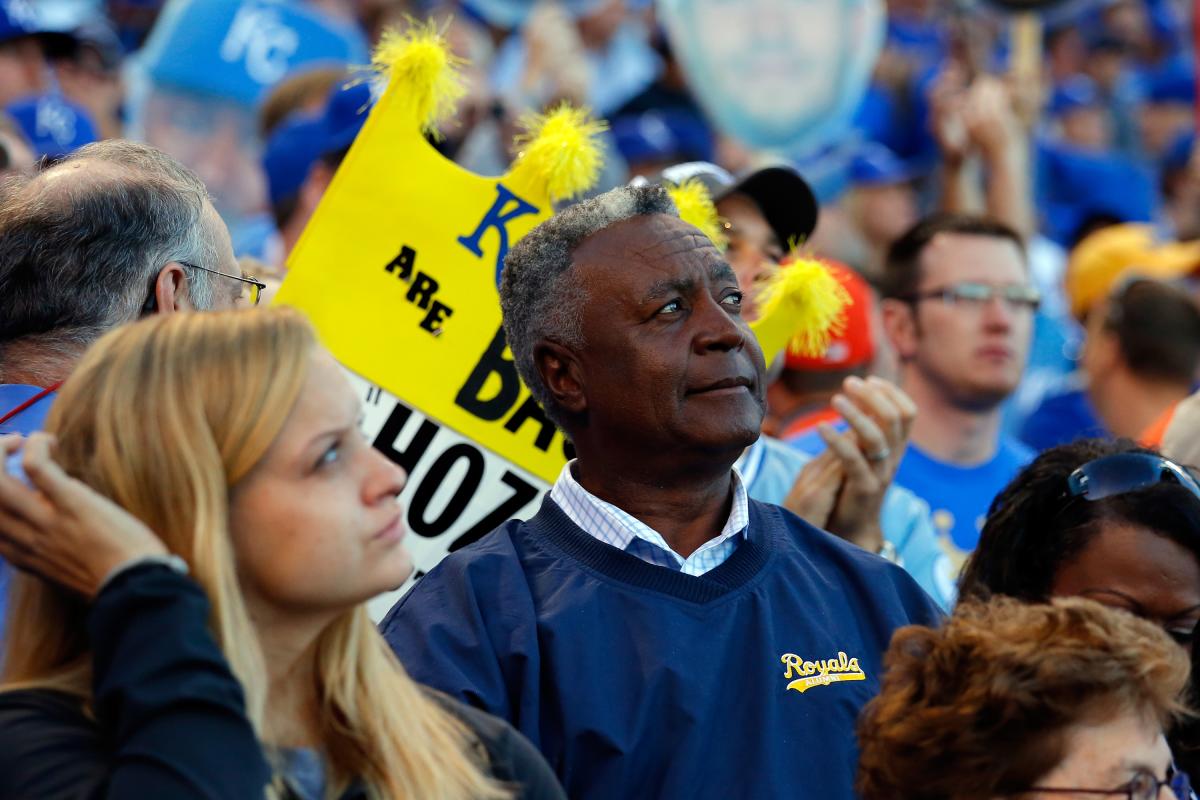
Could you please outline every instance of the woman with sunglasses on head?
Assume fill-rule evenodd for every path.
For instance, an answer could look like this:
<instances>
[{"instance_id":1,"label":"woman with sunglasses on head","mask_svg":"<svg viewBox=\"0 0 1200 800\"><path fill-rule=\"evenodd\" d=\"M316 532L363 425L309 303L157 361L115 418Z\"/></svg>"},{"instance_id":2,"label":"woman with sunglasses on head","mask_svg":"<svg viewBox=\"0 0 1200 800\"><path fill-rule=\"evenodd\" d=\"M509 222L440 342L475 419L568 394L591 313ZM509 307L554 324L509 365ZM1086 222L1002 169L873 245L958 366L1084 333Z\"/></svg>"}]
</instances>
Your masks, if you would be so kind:
<instances>
[{"instance_id":1,"label":"woman with sunglasses on head","mask_svg":"<svg viewBox=\"0 0 1200 800\"><path fill-rule=\"evenodd\" d=\"M1200 486L1187 470L1156 453L1124 440L1090 439L1050 448L1024 469L994 500L977 548L966 563L959 587L960 600L1005 595L1026 602L1044 602L1054 597L1082 596L1132 613L1160 626L1182 647L1191 652L1200 615ZM1187 722L1173 732L1171 738L1180 767L1197 777L1194 723Z\"/></svg>"},{"instance_id":2,"label":"woman with sunglasses on head","mask_svg":"<svg viewBox=\"0 0 1200 800\"><path fill-rule=\"evenodd\" d=\"M1162 730L1184 710L1179 699L1188 677L1188 658L1158 626L1083 598L1059 598L1048 604L1028 604L1000 596L988 602L966 600L939 629L910 626L897 631L887 652L880 693L864 709L858 725L860 756L858 790L864 800L1056 800L1060 798L1121 798L1128 800L1192 800L1187 775L1175 771Z\"/></svg>"},{"instance_id":3,"label":"woman with sunglasses on head","mask_svg":"<svg viewBox=\"0 0 1200 800\"><path fill-rule=\"evenodd\" d=\"M92 348L64 386L46 424L50 438L0 439L0 457L20 453L28 486L0 470L0 555L30 572L17 577L0 688L0 799L38 797L315 798L563 798L550 770L533 748L505 723L421 688L408 678L367 616L364 601L403 582L412 571L396 497L404 484L404 472L372 448L358 430L359 402L347 379L299 314L285 309L154 317L112 332Z\"/></svg>"}]
</instances>

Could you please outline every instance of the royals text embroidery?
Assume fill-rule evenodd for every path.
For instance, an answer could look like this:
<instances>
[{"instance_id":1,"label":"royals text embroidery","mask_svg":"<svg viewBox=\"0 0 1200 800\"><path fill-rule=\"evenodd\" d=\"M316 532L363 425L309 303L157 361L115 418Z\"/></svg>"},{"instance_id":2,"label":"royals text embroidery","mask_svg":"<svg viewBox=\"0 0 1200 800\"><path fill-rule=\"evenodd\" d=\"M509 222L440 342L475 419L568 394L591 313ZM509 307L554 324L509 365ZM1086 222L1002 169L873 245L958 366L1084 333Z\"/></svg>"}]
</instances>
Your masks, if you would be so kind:
<instances>
[{"instance_id":1,"label":"royals text embroidery","mask_svg":"<svg viewBox=\"0 0 1200 800\"><path fill-rule=\"evenodd\" d=\"M849 658L845 652L838 652L837 657L826 660L807 661L797 655L790 653L781 656L781 661L786 667L784 678L790 680L786 688L802 693L816 686L826 686L832 683L850 681L862 681L867 678L860 666L857 658Z\"/></svg>"}]
</instances>

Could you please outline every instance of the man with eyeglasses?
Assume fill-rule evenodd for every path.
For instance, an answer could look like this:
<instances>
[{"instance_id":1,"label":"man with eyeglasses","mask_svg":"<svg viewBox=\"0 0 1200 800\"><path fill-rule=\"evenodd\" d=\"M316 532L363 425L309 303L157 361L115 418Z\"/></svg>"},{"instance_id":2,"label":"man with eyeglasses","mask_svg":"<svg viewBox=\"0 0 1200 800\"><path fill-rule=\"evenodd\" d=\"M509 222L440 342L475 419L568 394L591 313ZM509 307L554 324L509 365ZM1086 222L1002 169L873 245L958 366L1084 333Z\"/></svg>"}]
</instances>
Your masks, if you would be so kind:
<instances>
[{"instance_id":1,"label":"man with eyeglasses","mask_svg":"<svg viewBox=\"0 0 1200 800\"><path fill-rule=\"evenodd\" d=\"M975 216L938 214L919 221L891 246L884 269L882 310L885 330L899 358L902 387L919 407L907 452L897 471L895 480L929 502L942 544L957 564L974 549L991 500L1033 456L1032 451L1001 431L1001 404L1017 388L1027 361L1039 295L1031 281L1021 236L1004 224Z\"/></svg>"},{"instance_id":2,"label":"man with eyeglasses","mask_svg":"<svg viewBox=\"0 0 1200 800\"><path fill-rule=\"evenodd\" d=\"M149 313L225 309L256 300L262 283L243 277L233 253L228 230L217 214L200 179L175 159L149 146L121 140L110 140L83 147L54 165L9 177L0 187L0 433L28 434L41 428L56 391L88 346L110 329ZM0 561L0 608L3 612L4 564Z\"/></svg>"}]
</instances>

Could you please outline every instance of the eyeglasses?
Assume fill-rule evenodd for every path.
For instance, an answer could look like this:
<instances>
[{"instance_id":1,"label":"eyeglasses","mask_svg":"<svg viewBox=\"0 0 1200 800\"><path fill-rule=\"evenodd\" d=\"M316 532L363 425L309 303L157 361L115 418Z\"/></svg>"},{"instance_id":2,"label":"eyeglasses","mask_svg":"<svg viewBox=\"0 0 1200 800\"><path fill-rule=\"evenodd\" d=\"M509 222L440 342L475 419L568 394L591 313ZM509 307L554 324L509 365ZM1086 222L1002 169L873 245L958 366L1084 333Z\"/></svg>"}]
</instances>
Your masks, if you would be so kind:
<instances>
[{"instance_id":1,"label":"eyeglasses","mask_svg":"<svg viewBox=\"0 0 1200 800\"><path fill-rule=\"evenodd\" d=\"M1072 472L1067 479L1069 495L1094 501L1164 483L1175 483L1187 489L1200 499L1200 483L1183 467L1161 456L1149 453L1130 452L1104 456L1084 464Z\"/></svg>"},{"instance_id":2,"label":"eyeglasses","mask_svg":"<svg viewBox=\"0 0 1200 800\"><path fill-rule=\"evenodd\" d=\"M923 300L936 299L949 305L975 309L981 308L991 302L995 297L1000 297L1011 309L1023 311L1034 311L1040 306L1041 294L1035 286L1017 285L996 286L975 282L963 282L925 291L909 294L899 298L910 303L915 303Z\"/></svg>"},{"instance_id":3,"label":"eyeglasses","mask_svg":"<svg viewBox=\"0 0 1200 800\"><path fill-rule=\"evenodd\" d=\"M1073 788L1047 787L1032 787L1027 791L1049 794L1070 794L1124 796L1129 800L1157 800L1163 787L1169 788L1176 800L1189 800L1193 797L1188 777L1185 773L1178 771L1172 766L1168 770L1166 779L1160 780L1150 772L1139 770L1128 783L1121 787L1114 789Z\"/></svg>"},{"instance_id":4,"label":"eyeglasses","mask_svg":"<svg viewBox=\"0 0 1200 800\"><path fill-rule=\"evenodd\" d=\"M183 266L217 275L239 281L248 285L248 293L250 305L255 307L260 302L262 290L266 289L266 284L251 276L242 277L203 267L187 262L177 261Z\"/></svg>"}]
</instances>

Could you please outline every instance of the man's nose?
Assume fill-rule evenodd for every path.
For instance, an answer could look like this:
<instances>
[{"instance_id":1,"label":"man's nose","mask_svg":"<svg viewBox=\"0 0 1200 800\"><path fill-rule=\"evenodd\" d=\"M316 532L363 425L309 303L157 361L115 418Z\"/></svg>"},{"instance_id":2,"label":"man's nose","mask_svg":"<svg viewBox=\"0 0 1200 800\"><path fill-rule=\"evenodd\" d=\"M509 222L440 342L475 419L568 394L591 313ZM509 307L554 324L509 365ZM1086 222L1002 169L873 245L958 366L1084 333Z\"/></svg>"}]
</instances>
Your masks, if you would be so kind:
<instances>
[{"instance_id":1,"label":"man's nose","mask_svg":"<svg viewBox=\"0 0 1200 800\"><path fill-rule=\"evenodd\" d=\"M1003 295L997 292L984 304L983 315L985 326L991 329L997 329L1006 330L1012 327L1016 311Z\"/></svg>"},{"instance_id":2,"label":"man's nose","mask_svg":"<svg viewBox=\"0 0 1200 800\"><path fill-rule=\"evenodd\" d=\"M741 349L745 344L745 336L750 335L745 326L739 324L739 320L718 301L707 295L696 307L693 313L696 330L694 342L696 351Z\"/></svg>"}]
</instances>

